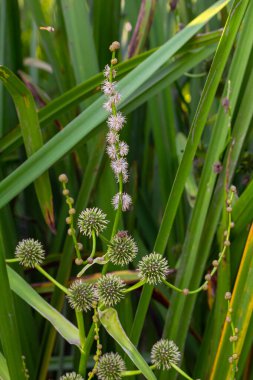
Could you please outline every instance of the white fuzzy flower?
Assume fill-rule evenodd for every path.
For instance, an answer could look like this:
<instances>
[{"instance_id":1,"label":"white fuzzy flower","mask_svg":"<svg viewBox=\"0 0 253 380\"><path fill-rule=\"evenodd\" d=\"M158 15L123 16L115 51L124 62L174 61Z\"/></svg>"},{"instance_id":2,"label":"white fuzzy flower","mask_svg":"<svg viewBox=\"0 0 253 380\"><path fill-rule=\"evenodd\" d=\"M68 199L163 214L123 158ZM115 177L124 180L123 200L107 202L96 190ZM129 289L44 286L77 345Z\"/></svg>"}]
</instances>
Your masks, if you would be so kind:
<instances>
[{"instance_id":1,"label":"white fuzzy flower","mask_svg":"<svg viewBox=\"0 0 253 380\"><path fill-rule=\"evenodd\" d=\"M107 80L105 80L102 85L102 90L106 96L110 96L114 95L115 91L115 88L116 82L111 82Z\"/></svg>"},{"instance_id":2,"label":"white fuzzy flower","mask_svg":"<svg viewBox=\"0 0 253 380\"><path fill-rule=\"evenodd\" d=\"M128 164L128 162L123 158L119 158L111 162L111 166L116 176L118 176L120 174L125 175L123 174L127 174Z\"/></svg>"},{"instance_id":3,"label":"white fuzzy flower","mask_svg":"<svg viewBox=\"0 0 253 380\"><path fill-rule=\"evenodd\" d=\"M119 131L123 126L126 121L126 119L121 112L119 112L115 115L110 115L107 121L107 123L110 129L112 129L116 131Z\"/></svg>"},{"instance_id":4,"label":"white fuzzy flower","mask_svg":"<svg viewBox=\"0 0 253 380\"><path fill-rule=\"evenodd\" d=\"M113 104L115 106L120 102L121 98L121 97L120 93L116 92L115 91L114 95L109 97L107 101L103 104L103 107L106 111L111 113L112 112L112 108Z\"/></svg>"},{"instance_id":5,"label":"white fuzzy flower","mask_svg":"<svg viewBox=\"0 0 253 380\"><path fill-rule=\"evenodd\" d=\"M117 157L117 149L115 145L108 145L106 149L107 153L110 158L110 159L115 160Z\"/></svg>"},{"instance_id":6,"label":"white fuzzy flower","mask_svg":"<svg viewBox=\"0 0 253 380\"><path fill-rule=\"evenodd\" d=\"M129 150L129 146L123 141L119 142L119 152L120 156L124 157L125 156L127 155Z\"/></svg>"},{"instance_id":7,"label":"white fuzzy flower","mask_svg":"<svg viewBox=\"0 0 253 380\"><path fill-rule=\"evenodd\" d=\"M129 210L130 206L131 206L132 202L131 196L126 193L120 194L121 193L117 193L113 198L112 200L112 204L115 210L117 210L119 208L120 198L122 201L122 211L126 211Z\"/></svg>"},{"instance_id":8,"label":"white fuzzy flower","mask_svg":"<svg viewBox=\"0 0 253 380\"><path fill-rule=\"evenodd\" d=\"M104 71L103 73L105 78L109 79L110 77L110 72L111 70L109 65L107 64L105 67ZM116 76L116 70L114 69L112 69L112 77L115 78Z\"/></svg>"},{"instance_id":9,"label":"white fuzzy flower","mask_svg":"<svg viewBox=\"0 0 253 380\"><path fill-rule=\"evenodd\" d=\"M109 131L106 137L106 139L108 143L108 144L112 145L118 142L119 141L119 137L117 133L115 131L111 130L112 131Z\"/></svg>"},{"instance_id":10,"label":"white fuzzy flower","mask_svg":"<svg viewBox=\"0 0 253 380\"><path fill-rule=\"evenodd\" d=\"M120 102L121 98L121 94L117 92L115 92L113 96L110 97L111 101L115 104L113 105L116 105Z\"/></svg>"}]
</instances>

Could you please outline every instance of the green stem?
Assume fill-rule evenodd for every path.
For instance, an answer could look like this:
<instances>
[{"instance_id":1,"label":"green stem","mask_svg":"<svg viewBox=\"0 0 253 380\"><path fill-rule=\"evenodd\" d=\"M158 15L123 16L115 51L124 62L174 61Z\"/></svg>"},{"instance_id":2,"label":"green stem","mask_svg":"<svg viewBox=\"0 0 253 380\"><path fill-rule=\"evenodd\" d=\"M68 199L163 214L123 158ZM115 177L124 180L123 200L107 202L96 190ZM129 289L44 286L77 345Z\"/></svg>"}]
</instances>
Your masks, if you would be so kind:
<instances>
[{"instance_id":1,"label":"green stem","mask_svg":"<svg viewBox=\"0 0 253 380\"><path fill-rule=\"evenodd\" d=\"M105 242L105 243L109 244L110 242L104 235L100 234L99 233L99 238Z\"/></svg>"},{"instance_id":2,"label":"green stem","mask_svg":"<svg viewBox=\"0 0 253 380\"><path fill-rule=\"evenodd\" d=\"M144 280L137 282L137 283L130 287L121 291L124 293L128 293L136 289L137 289L145 284L145 280Z\"/></svg>"},{"instance_id":3,"label":"green stem","mask_svg":"<svg viewBox=\"0 0 253 380\"><path fill-rule=\"evenodd\" d=\"M50 275L40 266L37 264L36 263L35 267L38 271L50 281L56 286L60 289L66 294L70 294L69 290L65 287L62 285L57 281Z\"/></svg>"},{"instance_id":4,"label":"green stem","mask_svg":"<svg viewBox=\"0 0 253 380\"><path fill-rule=\"evenodd\" d=\"M171 367L173 368L180 374L184 377L189 380L195 380L189 376L181 369L176 365L172 363L171 362Z\"/></svg>"},{"instance_id":5,"label":"green stem","mask_svg":"<svg viewBox=\"0 0 253 380\"><path fill-rule=\"evenodd\" d=\"M83 317L83 313L79 311L76 310L75 312L79 333L81 349L80 351L81 353L79 364L79 374L83 376L85 375L85 342L86 344L85 330Z\"/></svg>"},{"instance_id":6,"label":"green stem","mask_svg":"<svg viewBox=\"0 0 253 380\"><path fill-rule=\"evenodd\" d=\"M10 259L5 259L5 262L8 263L13 263L18 262L21 260L18 258L14 258Z\"/></svg>"},{"instance_id":7,"label":"green stem","mask_svg":"<svg viewBox=\"0 0 253 380\"><path fill-rule=\"evenodd\" d=\"M96 252L96 235L95 231L92 231L92 251L90 257L93 258Z\"/></svg>"},{"instance_id":8,"label":"green stem","mask_svg":"<svg viewBox=\"0 0 253 380\"><path fill-rule=\"evenodd\" d=\"M122 371L120 374L121 377L124 377L138 375L143 373L139 370L130 370L128 371ZM153 365L148 367L152 370L156 368L156 367L157 366Z\"/></svg>"}]
</instances>

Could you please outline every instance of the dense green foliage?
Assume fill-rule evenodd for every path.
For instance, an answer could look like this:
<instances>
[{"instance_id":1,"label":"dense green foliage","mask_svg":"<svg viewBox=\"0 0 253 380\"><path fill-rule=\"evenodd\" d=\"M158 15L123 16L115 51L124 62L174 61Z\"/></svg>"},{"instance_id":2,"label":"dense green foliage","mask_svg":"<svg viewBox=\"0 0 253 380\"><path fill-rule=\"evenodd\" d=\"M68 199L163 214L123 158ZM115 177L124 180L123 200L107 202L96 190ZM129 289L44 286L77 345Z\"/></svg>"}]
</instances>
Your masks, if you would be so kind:
<instances>
[{"instance_id":1,"label":"dense green foliage","mask_svg":"<svg viewBox=\"0 0 253 380\"><path fill-rule=\"evenodd\" d=\"M114 368L116 379L127 376L131 379L161 379L244 380L253 378L252 354L253 270L253 181L252 108L253 90L253 2L246 0L173 0L22 0L0 0L0 284L2 299L0 303L0 380L91 379L96 371L99 379L111 379L105 375ZM121 111L127 118L121 137L128 145L129 180L124 183L124 173L120 173L115 182L108 151L108 113L103 107L106 98L101 92L105 66L116 56L119 62L111 67L108 75L111 82L114 66L117 71L116 81L121 101L112 105L111 116ZM120 41L120 50L111 52L108 48L113 41ZM127 195L121 198L122 187L132 198L132 206Z\"/></svg>"}]
</instances>

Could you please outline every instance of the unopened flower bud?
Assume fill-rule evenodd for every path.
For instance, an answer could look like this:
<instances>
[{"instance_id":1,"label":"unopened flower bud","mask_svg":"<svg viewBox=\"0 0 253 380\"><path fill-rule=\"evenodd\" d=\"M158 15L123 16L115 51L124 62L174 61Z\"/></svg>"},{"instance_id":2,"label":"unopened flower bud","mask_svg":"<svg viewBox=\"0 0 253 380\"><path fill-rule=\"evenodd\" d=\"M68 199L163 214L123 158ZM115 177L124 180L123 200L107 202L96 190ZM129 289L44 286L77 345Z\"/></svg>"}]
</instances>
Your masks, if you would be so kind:
<instances>
[{"instance_id":1,"label":"unopened flower bud","mask_svg":"<svg viewBox=\"0 0 253 380\"><path fill-rule=\"evenodd\" d=\"M66 220L66 224L71 224L71 219L72 221L71 217L67 217Z\"/></svg>"},{"instance_id":2,"label":"unopened flower bud","mask_svg":"<svg viewBox=\"0 0 253 380\"><path fill-rule=\"evenodd\" d=\"M111 61L112 66L113 65L116 65L118 62L117 58L113 58Z\"/></svg>"},{"instance_id":3,"label":"unopened flower bud","mask_svg":"<svg viewBox=\"0 0 253 380\"><path fill-rule=\"evenodd\" d=\"M117 41L115 41L109 46L109 50L112 52L118 50L120 47L120 43Z\"/></svg>"},{"instance_id":4,"label":"unopened flower bud","mask_svg":"<svg viewBox=\"0 0 253 380\"><path fill-rule=\"evenodd\" d=\"M75 260L75 264L79 266L80 265L82 265L83 261L81 258L76 258Z\"/></svg>"},{"instance_id":5,"label":"unopened flower bud","mask_svg":"<svg viewBox=\"0 0 253 380\"><path fill-rule=\"evenodd\" d=\"M218 267L219 264L218 260L213 260L212 263L213 267Z\"/></svg>"},{"instance_id":6,"label":"unopened flower bud","mask_svg":"<svg viewBox=\"0 0 253 380\"><path fill-rule=\"evenodd\" d=\"M67 183L68 182L68 178L66 174L61 174L58 178L61 183Z\"/></svg>"},{"instance_id":7,"label":"unopened flower bud","mask_svg":"<svg viewBox=\"0 0 253 380\"><path fill-rule=\"evenodd\" d=\"M230 292L226 292L225 295L225 300L230 300L232 296Z\"/></svg>"},{"instance_id":8,"label":"unopened flower bud","mask_svg":"<svg viewBox=\"0 0 253 380\"><path fill-rule=\"evenodd\" d=\"M62 194L65 196L69 195L69 190L67 189L63 189Z\"/></svg>"},{"instance_id":9,"label":"unopened flower bud","mask_svg":"<svg viewBox=\"0 0 253 380\"><path fill-rule=\"evenodd\" d=\"M70 208L69 210L69 214L72 215L74 215L76 212L75 208Z\"/></svg>"}]
</instances>

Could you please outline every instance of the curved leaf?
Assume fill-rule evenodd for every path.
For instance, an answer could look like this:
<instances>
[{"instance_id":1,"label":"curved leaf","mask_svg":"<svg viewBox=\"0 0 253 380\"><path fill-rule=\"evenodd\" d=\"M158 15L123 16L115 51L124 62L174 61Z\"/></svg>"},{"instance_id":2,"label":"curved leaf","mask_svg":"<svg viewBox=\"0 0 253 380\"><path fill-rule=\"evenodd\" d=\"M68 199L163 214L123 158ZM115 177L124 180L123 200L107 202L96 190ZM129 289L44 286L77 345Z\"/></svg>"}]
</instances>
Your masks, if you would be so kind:
<instances>
[{"instance_id":1,"label":"curved leaf","mask_svg":"<svg viewBox=\"0 0 253 380\"><path fill-rule=\"evenodd\" d=\"M0 79L8 91L14 101L18 116L21 130L27 155L29 157L31 156L43 146L43 141L34 100L30 92L14 73L6 67L0 65ZM51 229L54 229L54 217L53 208L51 187L48 173L45 173L35 180L35 187L37 196L45 220Z\"/></svg>"},{"instance_id":2,"label":"curved leaf","mask_svg":"<svg viewBox=\"0 0 253 380\"><path fill-rule=\"evenodd\" d=\"M129 339L124 330L119 320L118 315L116 310L112 308L109 308L103 311L99 311L99 318L102 324L107 331L113 338L122 348L126 353L139 370L141 370L146 379L151 380L155 380L156 378L152 371L137 349Z\"/></svg>"},{"instance_id":3,"label":"curved leaf","mask_svg":"<svg viewBox=\"0 0 253 380\"><path fill-rule=\"evenodd\" d=\"M17 274L11 267L7 267L9 280L11 289L20 297L34 309L50 322L64 339L68 341L71 344L78 346L80 345L79 334L78 329L61 314L43 299L30 285L26 283L24 279Z\"/></svg>"}]
</instances>

